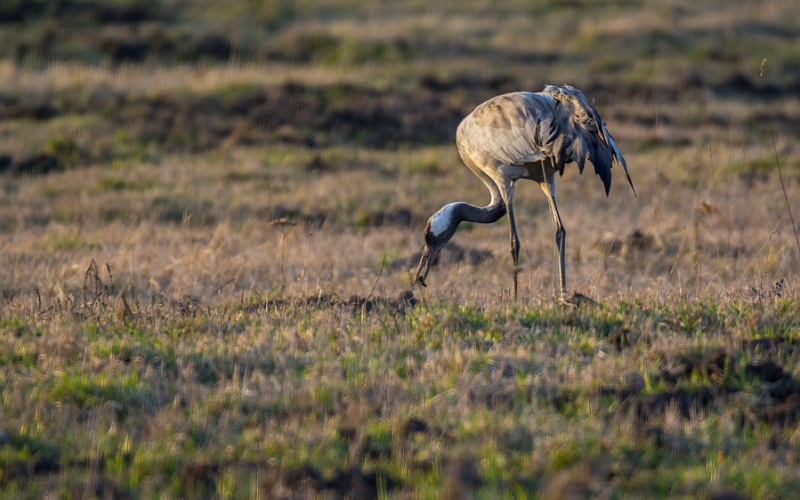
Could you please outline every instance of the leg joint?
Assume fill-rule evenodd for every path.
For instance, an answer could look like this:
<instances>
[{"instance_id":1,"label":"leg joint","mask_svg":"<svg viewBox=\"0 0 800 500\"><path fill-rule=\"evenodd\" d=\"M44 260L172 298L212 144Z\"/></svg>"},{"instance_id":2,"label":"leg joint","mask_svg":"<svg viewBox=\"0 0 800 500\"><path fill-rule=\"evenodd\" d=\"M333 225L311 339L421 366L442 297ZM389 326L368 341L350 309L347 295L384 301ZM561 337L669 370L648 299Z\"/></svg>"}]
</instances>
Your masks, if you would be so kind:
<instances>
[{"instance_id":1,"label":"leg joint","mask_svg":"<svg viewBox=\"0 0 800 500\"><path fill-rule=\"evenodd\" d=\"M555 239L557 243L565 242L566 232L563 227L560 228L558 228L555 232Z\"/></svg>"}]
</instances>

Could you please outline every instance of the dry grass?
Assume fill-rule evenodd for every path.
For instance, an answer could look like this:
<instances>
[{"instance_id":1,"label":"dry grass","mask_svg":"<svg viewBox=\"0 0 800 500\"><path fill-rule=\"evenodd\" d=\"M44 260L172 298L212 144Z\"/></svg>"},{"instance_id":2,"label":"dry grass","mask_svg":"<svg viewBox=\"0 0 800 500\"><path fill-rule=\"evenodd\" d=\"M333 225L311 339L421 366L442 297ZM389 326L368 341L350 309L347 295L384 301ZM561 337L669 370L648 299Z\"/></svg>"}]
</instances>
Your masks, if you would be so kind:
<instances>
[{"instance_id":1,"label":"dry grass","mask_svg":"<svg viewBox=\"0 0 800 500\"><path fill-rule=\"evenodd\" d=\"M159 15L110 2L122 10L79 12L53 28L48 12L0 27L0 168L5 170L0 198L0 483L5 497L126 498L340 498L703 498L731 490L750 498L790 498L800 485L796 469L800 390L796 359L798 252L774 157L781 162L786 200L800 214L800 151L796 148L798 52L792 43L800 13L793 2L641 2L521 6L518 1L422 4L336 1L317 3L168 3ZM616 176L608 199L592 173L568 170L558 184L559 207L567 229L567 287L596 302L571 311L552 304L554 244L547 206L537 187L521 183L515 200L522 243L521 302L508 303L509 263L506 223L463 226L428 279L430 287L408 293L425 219L447 201L487 202L485 188L460 162L449 134L466 111L494 93L564 82L583 88L599 109L628 160L638 197ZM202 48L220 32L237 51L228 58L204 58ZM96 39L86 34L87 22L123 13L148 20L103 22ZM135 45L154 32L176 46Z\"/></svg>"},{"instance_id":2,"label":"dry grass","mask_svg":"<svg viewBox=\"0 0 800 500\"><path fill-rule=\"evenodd\" d=\"M112 266L120 286L147 289L154 279L165 293L198 296L207 300L224 290L274 291L283 283L288 293L366 294L384 257L390 262L409 257L420 248L419 226L440 204L460 198L482 204L486 196L480 183L462 166L448 146L405 154L400 161L381 151L322 151L325 156L343 155L342 166L361 162L367 167L329 172L307 172L300 166L311 160L311 152L284 148L237 150L217 155L163 158L158 166L97 167L33 178L9 179L2 215L12 233L2 241L3 254L10 264L4 286L15 293L65 288L74 294L91 259ZM568 172L559 185L559 202L569 238L568 257L570 287L597 300L642 298L664 300L676 297L748 297L751 286L765 286L784 277L791 284L796 273L794 235L776 177L750 180L729 173L713 159L726 151L684 152L696 165L661 147L652 153L627 155L632 165L673 165L637 173L638 199L616 179L608 200L591 176ZM481 305L496 303L507 282L506 225L472 226L454 239L459 246L490 251L495 256L479 266L452 266L436 271L425 295ZM523 242L525 300L548 299L552 285L552 230L539 189L522 184L517 199ZM396 265L379 280L376 292L391 297L410 285L410 275ZM370 228L378 214L390 214L400 209L408 210L410 226L403 221ZM300 221L296 226L271 226L268 222L286 213ZM789 201L800 199L795 176L786 183ZM416 166L435 165L442 173L432 175ZM627 241L637 230L641 241Z\"/></svg>"}]
</instances>

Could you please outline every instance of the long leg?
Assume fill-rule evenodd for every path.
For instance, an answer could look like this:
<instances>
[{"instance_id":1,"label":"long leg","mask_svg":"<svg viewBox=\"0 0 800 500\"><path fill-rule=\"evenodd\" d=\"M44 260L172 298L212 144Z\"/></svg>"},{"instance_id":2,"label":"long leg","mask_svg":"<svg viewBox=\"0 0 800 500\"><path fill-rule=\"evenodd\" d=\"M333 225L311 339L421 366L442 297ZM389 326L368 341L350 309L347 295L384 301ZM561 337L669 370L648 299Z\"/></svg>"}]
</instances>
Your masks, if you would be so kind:
<instances>
[{"instance_id":1,"label":"long leg","mask_svg":"<svg viewBox=\"0 0 800 500\"><path fill-rule=\"evenodd\" d=\"M556 300L560 303L568 303L566 296L565 269L565 248L566 232L563 226L557 207L555 199L555 176L551 175L545 182L540 183L541 188L547 197L553 218L555 229L555 242L558 255L556 266L559 279L559 294Z\"/></svg>"},{"instance_id":2,"label":"long leg","mask_svg":"<svg viewBox=\"0 0 800 500\"><path fill-rule=\"evenodd\" d=\"M512 273L512 301L516 302L517 298L518 282L518 268L520 244L516 229L513 205L514 189L513 182L500 191L505 203L509 222L510 234L510 240L511 254L513 262Z\"/></svg>"}]
</instances>

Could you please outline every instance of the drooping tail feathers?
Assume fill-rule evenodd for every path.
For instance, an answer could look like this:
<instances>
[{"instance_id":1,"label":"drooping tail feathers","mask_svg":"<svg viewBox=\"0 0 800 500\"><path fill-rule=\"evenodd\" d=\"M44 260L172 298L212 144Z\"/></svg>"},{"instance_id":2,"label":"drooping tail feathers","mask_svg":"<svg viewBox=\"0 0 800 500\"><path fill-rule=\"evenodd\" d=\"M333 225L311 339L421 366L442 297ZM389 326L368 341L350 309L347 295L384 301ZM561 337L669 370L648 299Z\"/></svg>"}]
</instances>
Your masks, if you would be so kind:
<instances>
[{"instance_id":1,"label":"drooping tail feathers","mask_svg":"<svg viewBox=\"0 0 800 500\"><path fill-rule=\"evenodd\" d=\"M570 119L572 126L572 142L561 143L561 138L557 138L554 145L554 151L559 151L557 165L563 173L563 156L559 153L563 150L578 164L579 170L583 171L585 160L589 159L594 165L596 174L600 177L604 184L606 195L609 191L611 175L610 170L614 162L620 163L635 196L636 192L628 171L626 161L607 129L604 122L592 105L580 91L568 85L561 87L547 85L542 93L552 97L564 105L571 113Z\"/></svg>"}]
</instances>

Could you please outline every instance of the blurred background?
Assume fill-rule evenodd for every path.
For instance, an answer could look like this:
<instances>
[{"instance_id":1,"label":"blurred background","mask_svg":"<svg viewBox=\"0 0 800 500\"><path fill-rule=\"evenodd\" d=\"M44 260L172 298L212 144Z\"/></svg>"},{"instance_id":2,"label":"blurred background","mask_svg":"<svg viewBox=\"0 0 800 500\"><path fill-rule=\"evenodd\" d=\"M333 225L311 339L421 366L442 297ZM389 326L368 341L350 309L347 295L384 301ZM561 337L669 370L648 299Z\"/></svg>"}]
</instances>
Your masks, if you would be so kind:
<instances>
[{"instance_id":1,"label":"blurred background","mask_svg":"<svg viewBox=\"0 0 800 500\"><path fill-rule=\"evenodd\" d=\"M799 213L797 136L800 125L800 4L789 0L729 1L420 1L84 0L7 0L0 5L0 241L4 263L0 278L11 297L38 288L57 298L76 294L91 260L109 264L117 288L134 287L140 292L211 297L251 290L366 294L380 268L386 271L376 290L390 296L407 287L426 218L437 208L457 199L485 205L488 194L457 157L453 138L458 122L478 104L496 94L516 90L540 91L545 84L571 84L593 100L625 155L640 197L634 198L617 174L608 200L590 169L582 178L570 168L559 186L559 203L568 233L568 286L599 299L617 294L669 297L702 294L749 294L795 273L799 247L788 207ZM460 299L493 301L507 283L506 224L465 227L452 243L429 291ZM517 191L527 298L551 296L553 237L545 201L535 185Z\"/></svg>"}]
</instances>

